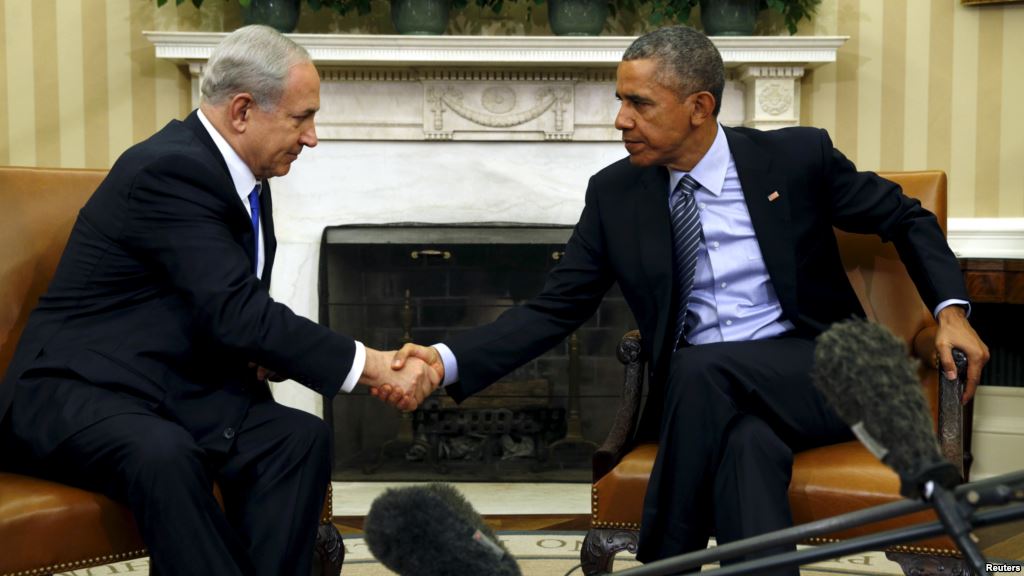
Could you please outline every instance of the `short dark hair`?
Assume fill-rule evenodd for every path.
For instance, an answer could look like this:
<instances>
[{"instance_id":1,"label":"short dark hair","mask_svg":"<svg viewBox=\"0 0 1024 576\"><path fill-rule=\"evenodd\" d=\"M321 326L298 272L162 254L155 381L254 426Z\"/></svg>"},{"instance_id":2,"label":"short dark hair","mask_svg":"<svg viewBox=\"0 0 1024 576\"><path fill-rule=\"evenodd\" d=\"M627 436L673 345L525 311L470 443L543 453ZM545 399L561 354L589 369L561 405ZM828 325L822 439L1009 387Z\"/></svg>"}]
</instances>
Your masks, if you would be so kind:
<instances>
[{"instance_id":1,"label":"short dark hair","mask_svg":"<svg viewBox=\"0 0 1024 576\"><path fill-rule=\"evenodd\" d=\"M710 92L715 99L715 108L713 113L716 118L720 111L725 81L724 65L719 51L706 35L690 27L681 25L660 28L637 38L627 49L622 57L623 61L651 59L656 61L658 70L657 81L667 87L678 91L680 99L700 91Z\"/></svg>"}]
</instances>

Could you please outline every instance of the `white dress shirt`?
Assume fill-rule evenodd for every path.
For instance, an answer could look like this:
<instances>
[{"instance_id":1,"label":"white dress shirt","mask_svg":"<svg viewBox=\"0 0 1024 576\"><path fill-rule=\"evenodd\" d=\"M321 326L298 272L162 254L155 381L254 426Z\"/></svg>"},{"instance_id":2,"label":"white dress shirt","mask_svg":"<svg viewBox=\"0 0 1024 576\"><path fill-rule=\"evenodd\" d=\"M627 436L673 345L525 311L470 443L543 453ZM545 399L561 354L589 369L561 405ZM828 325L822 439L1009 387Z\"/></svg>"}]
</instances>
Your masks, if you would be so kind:
<instances>
[{"instance_id":1,"label":"white dress shirt","mask_svg":"<svg viewBox=\"0 0 1024 576\"><path fill-rule=\"evenodd\" d=\"M251 218L252 212L248 198L250 193L258 181L252 171L225 139L210 122L200 108L196 114L211 137L228 166L229 172L241 203ZM355 351L352 367L345 379L341 388L343 392L350 392L355 386L364 369L366 357L365 346L360 341L355 341ZM257 277L262 278L265 260L265 247L262 223L260 223L258 232L259 236L257 255Z\"/></svg>"}]
</instances>

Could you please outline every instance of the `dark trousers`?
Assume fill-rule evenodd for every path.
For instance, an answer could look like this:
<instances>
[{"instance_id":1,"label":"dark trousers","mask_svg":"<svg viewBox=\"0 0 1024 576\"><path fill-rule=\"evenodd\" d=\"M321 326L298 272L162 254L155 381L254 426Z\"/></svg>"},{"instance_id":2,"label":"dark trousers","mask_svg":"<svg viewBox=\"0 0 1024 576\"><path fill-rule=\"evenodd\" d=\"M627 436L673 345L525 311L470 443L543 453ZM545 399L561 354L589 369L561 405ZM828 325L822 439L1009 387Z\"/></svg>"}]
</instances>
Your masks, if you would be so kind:
<instances>
[{"instance_id":1,"label":"dark trousers","mask_svg":"<svg viewBox=\"0 0 1024 576\"><path fill-rule=\"evenodd\" d=\"M786 337L759 341L720 343L680 348L673 355L665 397L659 449L645 498L637 558L647 562L706 548L712 529L719 545L793 525L787 496L794 452L851 438L850 430L827 405L810 380L814 342L803 338ZM795 576L797 568L763 573ZM782 552L776 549L754 557Z\"/></svg>"},{"instance_id":2,"label":"dark trousers","mask_svg":"<svg viewBox=\"0 0 1024 576\"><path fill-rule=\"evenodd\" d=\"M153 414L131 413L110 416L73 434L44 459L20 460L14 467L21 471L101 493L126 504L132 510L149 552L153 575L310 575L316 532L329 480L330 432L328 425L315 416L268 401L253 403L237 432L231 450L225 454L208 454L180 425ZM27 455L27 443L16 437L9 423L0 424L0 447ZM219 506L211 491L215 480L223 490L224 510Z\"/></svg>"}]
</instances>

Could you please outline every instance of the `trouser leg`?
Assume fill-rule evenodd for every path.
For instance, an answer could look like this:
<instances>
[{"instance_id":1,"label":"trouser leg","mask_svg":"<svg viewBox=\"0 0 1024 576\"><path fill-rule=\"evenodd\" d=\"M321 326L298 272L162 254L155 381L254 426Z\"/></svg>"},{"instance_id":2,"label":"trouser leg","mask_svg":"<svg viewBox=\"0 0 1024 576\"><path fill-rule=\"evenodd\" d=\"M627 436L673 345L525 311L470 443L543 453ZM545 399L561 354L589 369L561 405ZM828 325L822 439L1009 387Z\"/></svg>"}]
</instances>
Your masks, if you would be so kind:
<instances>
[{"instance_id":1,"label":"trouser leg","mask_svg":"<svg viewBox=\"0 0 1024 576\"><path fill-rule=\"evenodd\" d=\"M739 414L726 432L721 459L713 481L714 520L716 541L722 544L788 527L793 524L787 494L792 472L793 452L761 418L747 414ZM728 564L795 550L795 544L770 549L741 558L722 562ZM771 570L758 570L757 574L765 576L798 576L800 570L793 568Z\"/></svg>"},{"instance_id":2,"label":"trouser leg","mask_svg":"<svg viewBox=\"0 0 1024 576\"><path fill-rule=\"evenodd\" d=\"M100 492L127 504L131 510L149 551L153 573L168 575L248 575L254 573L253 565L246 550L225 517L212 492L213 480L204 454L190 434L176 424L156 416L139 414L120 414L103 419L72 435L41 463L44 475L65 483Z\"/></svg>"},{"instance_id":3,"label":"trouser leg","mask_svg":"<svg viewBox=\"0 0 1024 576\"><path fill-rule=\"evenodd\" d=\"M242 539L258 570L252 574L275 575L294 574L304 576L310 574L318 522L329 482L331 434L329 426L321 419L304 412L268 401L252 404L237 434L235 443L218 475L218 482L222 485L228 519Z\"/></svg>"},{"instance_id":4,"label":"trouser leg","mask_svg":"<svg viewBox=\"0 0 1024 576\"><path fill-rule=\"evenodd\" d=\"M773 482L765 496L773 505L756 513L756 520L742 520L719 510L741 497L736 490L761 480L758 474L736 479L736 485L716 487L717 474L729 449L732 430L746 431L750 425L734 426L740 416L751 415L761 420L790 452L849 438L847 427L831 412L809 378L814 342L793 337L749 342L721 343L684 348L675 352L665 393L659 449L645 499L638 558L645 562L705 548L710 530L714 527L719 541L756 535L769 526L782 527L790 525L786 482ZM763 448L772 454L749 453L740 458L760 470L779 469L780 457L787 468L785 454L776 454L771 441Z\"/></svg>"}]
</instances>

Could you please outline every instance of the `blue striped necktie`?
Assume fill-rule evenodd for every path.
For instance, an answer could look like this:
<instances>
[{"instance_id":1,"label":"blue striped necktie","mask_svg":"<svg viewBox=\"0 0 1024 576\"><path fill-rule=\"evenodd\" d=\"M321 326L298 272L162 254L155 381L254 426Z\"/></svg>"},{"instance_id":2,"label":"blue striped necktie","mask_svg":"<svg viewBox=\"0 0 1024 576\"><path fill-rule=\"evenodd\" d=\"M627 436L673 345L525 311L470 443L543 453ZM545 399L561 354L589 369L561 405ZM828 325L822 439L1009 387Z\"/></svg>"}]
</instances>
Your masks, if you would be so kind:
<instances>
[{"instance_id":1,"label":"blue striped necktie","mask_svg":"<svg viewBox=\"0 0 1024 576\"><path fill-rule=\"evenodd\" d=\"M699 183L687 174L680 181L675 189L671 212L673 243L673 258L677 300L677 314L674 344L678 345L683 333L688 300L693 288L698 251L702 233L701 225L694 194L700 187Z\"/></svg>"},{"instance_id":2,"label":"blue striped necktie","mask_svg":"<svg viewBox=\"0 0 1024 576\"><path fill-rule=\"evenodd\" d=\"M251 210L251 220L254 238L254 274L258 275L259 269L259 242L260 236L259 232L260 220L260 212L259 193L262 186L258 181L249 195L248 199Z\"/></svg>"}]
</instances>

